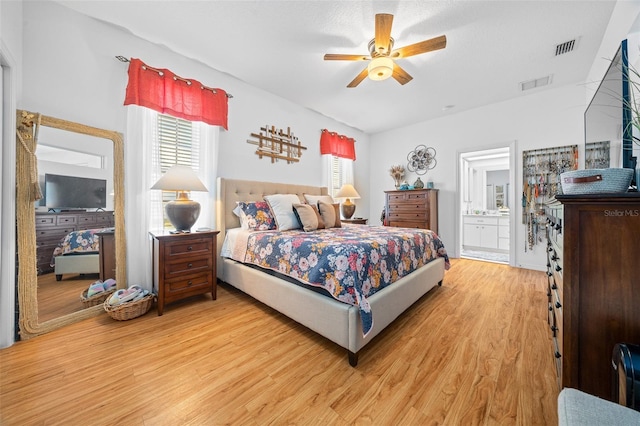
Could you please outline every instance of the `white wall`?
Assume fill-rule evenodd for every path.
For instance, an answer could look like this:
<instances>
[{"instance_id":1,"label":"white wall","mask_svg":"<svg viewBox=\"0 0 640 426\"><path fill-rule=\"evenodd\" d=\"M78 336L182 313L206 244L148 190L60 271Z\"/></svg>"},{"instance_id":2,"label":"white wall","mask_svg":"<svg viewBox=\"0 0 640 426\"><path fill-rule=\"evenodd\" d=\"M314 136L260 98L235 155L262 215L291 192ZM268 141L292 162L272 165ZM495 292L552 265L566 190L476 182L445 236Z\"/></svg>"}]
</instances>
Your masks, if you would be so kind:
<instances>
[{"instance_id":1,"label":"white wall","mask_svg":"<svg viewBox=\"0 0 640 426\"><path fill-rule=\"evenodd\" d=\"M418 143L436 148L438 165L426 175L426 180L433 180L435 187L439 189L439 233L450 253L457 256L458 215L456 208L457 157L459 152L493 148L498 144L507 145L515 139L517 146L516 159L521 159L523 150L578 144L583 144L583 114L585 106L584 88L580 86L567 86L556 89L542 90L510 101L494 104L442 118L374 135L371 139L371 178L370 182L371 198L370 212L380 211L384 204L384 190L393 189L393 182L388 173L389 167L394 164L405 164L407 155ZM515 265L531 269L544 269L544 244L538 245L535 250L524 253L525 229L520 220L522 213L519 196L522 192L521 166L517 163L515 193L511 217L516 222L515 249ZM407 176L410 183L416 176Z\"/></svg>"},{"instance_id":2,"label":"white wall","mask_svg":"<svg viewBox=\"0 0 640 426\"><path fill-rule=\"evenodd\" d=\"M15 307L15 203L14 199L15 189L15 117L16 99L21 93L21 77L19 72L22 60L22 2L8 2L0 1L0 64L2 68L2 96L0 116L2 121L2 146L0 150L0 162L1 166L0 179L0 348L13 344L15 330L14 323Z\"/></svg>"}]
</instances>

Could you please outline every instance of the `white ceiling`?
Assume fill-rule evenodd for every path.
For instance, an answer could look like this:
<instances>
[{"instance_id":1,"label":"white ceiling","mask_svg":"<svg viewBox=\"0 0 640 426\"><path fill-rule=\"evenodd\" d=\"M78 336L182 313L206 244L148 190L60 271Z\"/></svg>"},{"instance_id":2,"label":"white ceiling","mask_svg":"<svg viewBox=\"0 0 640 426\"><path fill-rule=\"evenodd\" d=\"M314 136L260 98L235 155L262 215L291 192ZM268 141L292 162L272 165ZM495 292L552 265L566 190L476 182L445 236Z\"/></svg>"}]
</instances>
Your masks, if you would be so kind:
<instances>
[{"instance_id":1,"label":"white ceiling","mask_svg":"<svg viewBox=\"0 0 640 426\"><path fill-rule=\"evenodd\" d=\"M368 133L375 133L564 85L583 83L599 47L616 1L485 1L481 0L447 1L138 1L58 1L82 13L120 26L145 39L162 45L257 87ZM447 45L445 49L403 59L397 61L414 79L402 87L393 78L378 82L366 79L356 88L349 89L345 86L366 66L367 62L323 61L324 53L368 54L367 44L374 36L375 13L390 13L394 15L392 33L396 48L441 35L447 35ZM520 83L552 74L552 85L521 92ZM578 37L577 47L573 52L555 57L555 45ZM129 53L144 60L144 52ZM170 64L149 64L169 68Z\"/></svg>"}]
</instances>

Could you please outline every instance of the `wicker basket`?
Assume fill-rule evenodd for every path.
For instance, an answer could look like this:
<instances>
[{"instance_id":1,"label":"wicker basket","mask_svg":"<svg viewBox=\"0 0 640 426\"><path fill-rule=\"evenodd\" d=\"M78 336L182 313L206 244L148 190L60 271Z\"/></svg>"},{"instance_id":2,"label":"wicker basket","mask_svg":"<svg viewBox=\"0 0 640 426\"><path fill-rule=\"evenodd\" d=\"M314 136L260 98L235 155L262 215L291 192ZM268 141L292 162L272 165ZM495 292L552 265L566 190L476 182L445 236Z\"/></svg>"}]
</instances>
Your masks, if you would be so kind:
<instances>
[{"instance_id":1,"label":"wicker basket","mask_svg":"<svg viewBox=\"0 0 640 426\"><path fill-rule=\"evenodd\" d=\"M113 289L107 291L101 292L90 297L87 297L88 289L85 289L80 296L80 299L82 303L84 308L86 308L102 304L116 291L114 287Z\"/></svg>"},{"instance_id":2,"label":"wicker basket","mask_svg":"<svg viewBox=\"0 0 640 426\"><path fill-rule=\"evenodd\" d=\"M560 173L563 194L585 194L608 193L616 193L627 192L633 176L633 169L623 168L609 168L605 169L594 169L578 170Z\"/></svg>"},{"instance_id":3,"label":"wicker basket","mask_svg":"<svg viewBox=\"0 0 640 426\"><path fill-rule=\"evenodd\" d=\"M133 319L146 314L150 309L156 294L151 293L138 300L131 302L126 302L118 305L112 306L108 303L108 299L103 302L103 308L111 318L121 321Z\"/></svg>"}]
</instances>

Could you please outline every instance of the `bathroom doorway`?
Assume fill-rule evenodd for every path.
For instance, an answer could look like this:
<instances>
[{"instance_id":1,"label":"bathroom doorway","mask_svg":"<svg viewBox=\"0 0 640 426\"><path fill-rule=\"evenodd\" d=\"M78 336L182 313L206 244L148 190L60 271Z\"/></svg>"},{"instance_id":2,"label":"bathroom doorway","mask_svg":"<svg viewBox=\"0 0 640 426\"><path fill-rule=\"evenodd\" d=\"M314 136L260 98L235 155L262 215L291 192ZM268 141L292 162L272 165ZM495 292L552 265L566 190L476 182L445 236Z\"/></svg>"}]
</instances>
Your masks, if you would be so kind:
<instances>
[{"instance_id":1,"label":"bathroom doorway","mask_svg":"<svg viewBox=\"0 0 640 426\"><path fill-rule=\"evenodd\" d=\"M514 177L515 160L512 155L515 143L494 148L459 153L459 194L460 198L459 225L459 249L460 257L507 264L513 264L511 253L512 243L512 223L515 216Z\"/></svg>"}]
</instances>

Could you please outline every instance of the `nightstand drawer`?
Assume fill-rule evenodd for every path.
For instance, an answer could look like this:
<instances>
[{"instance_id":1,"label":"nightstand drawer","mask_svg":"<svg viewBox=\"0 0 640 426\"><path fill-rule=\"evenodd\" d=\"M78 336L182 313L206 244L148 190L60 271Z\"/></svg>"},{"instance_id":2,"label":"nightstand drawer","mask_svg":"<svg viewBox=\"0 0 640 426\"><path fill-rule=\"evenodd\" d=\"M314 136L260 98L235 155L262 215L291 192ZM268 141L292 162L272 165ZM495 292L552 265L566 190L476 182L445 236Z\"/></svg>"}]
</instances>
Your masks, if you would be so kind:
<instances>
[{"instance_id":1,"label":"nightstand drawer","mask_svg":"<svg viewBox=\"0 0 640 426\"><path fill-rule=\"evenodd\" d=\"M195 294L201 294L203 288L211 290L212 277L211 272L185 276L171 280L165 281L165 297L170 298L173 294L178 293L182 295L186 292L195 291Z\"/></svg>"},{"instance_id":2,"label":"nightstand drawer","mask_svg":"<svg viewBox=\"0 0 640 426\"><path fill-rule=\"evenodd\" d=\"M170 241L165 244L165 255L167 261L171 262L173 258L187 256L209 256L213 250L213 240L210 238L192 238L182 241Z\"/></svg>"},{"instance_id":3,"label":"nightstand drawer","mask_svg":"<svg viewBox=\"0 0 640 426\"><path fill-rule=\"evenodd\" d=\"M210 256L193 259L181 260L178 262L165 263L164 273L165 271L165 278L170 279L177 276L210 270L212 267Z\"/></svg>"}]
</instances>

